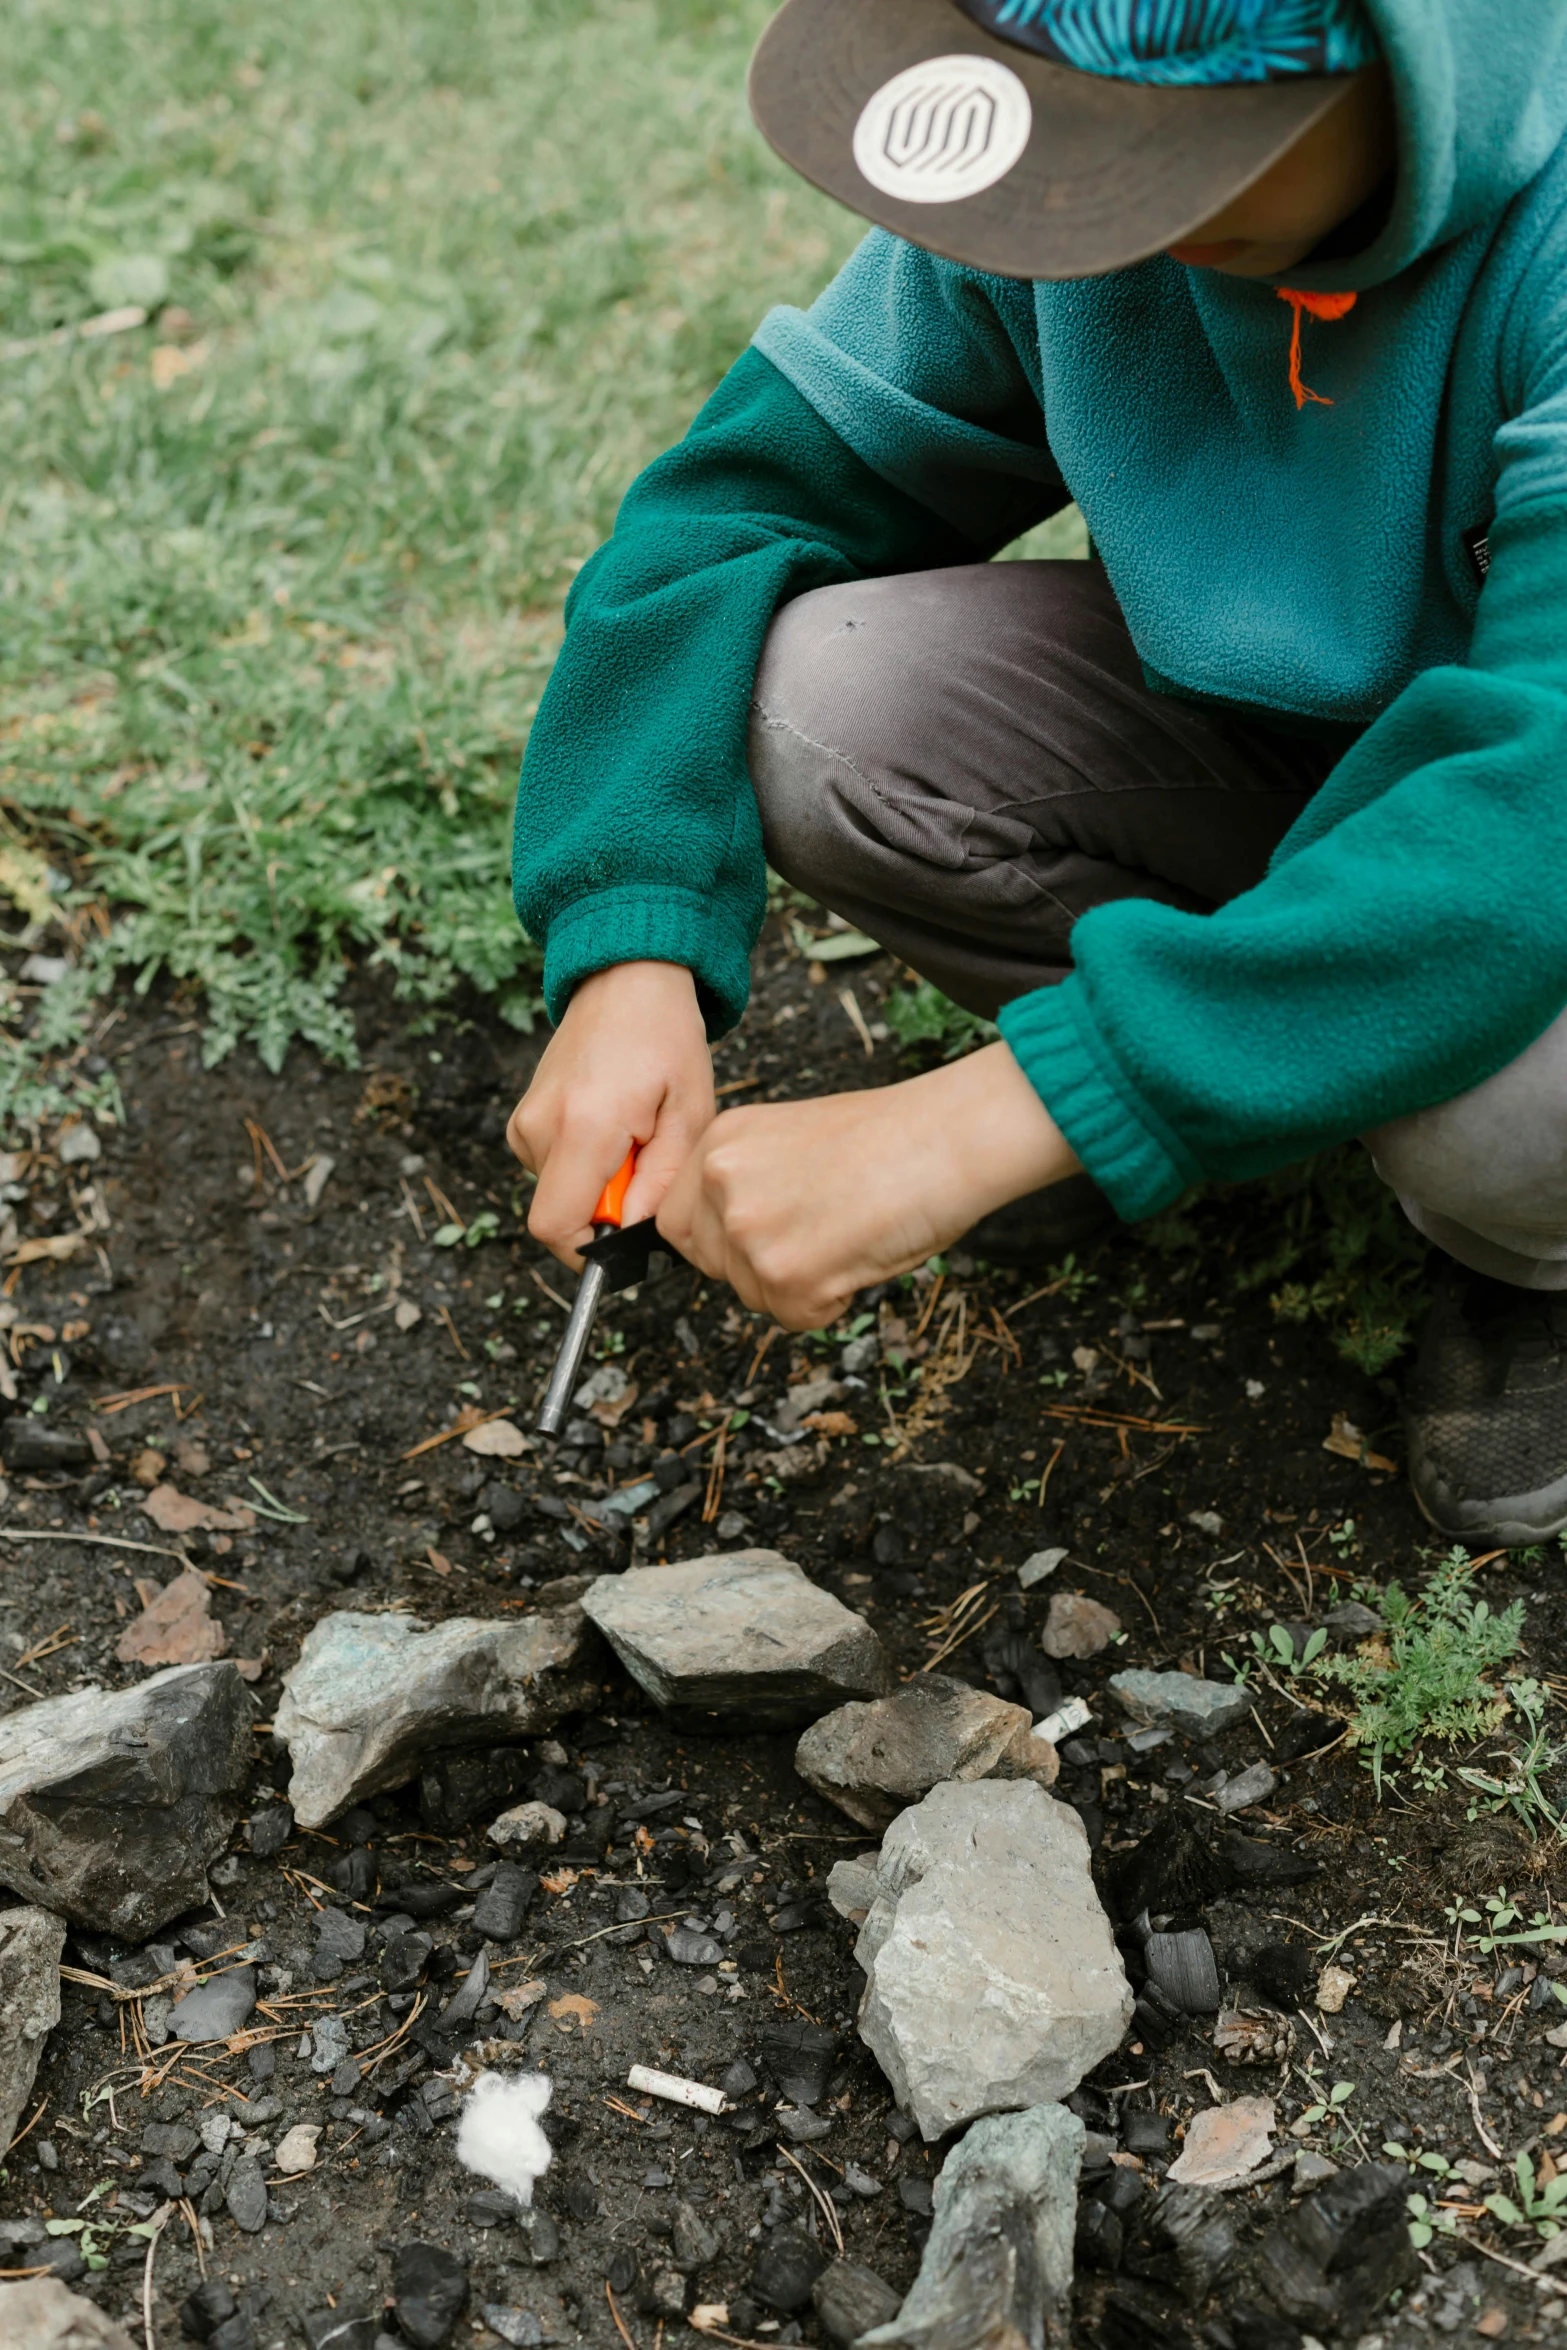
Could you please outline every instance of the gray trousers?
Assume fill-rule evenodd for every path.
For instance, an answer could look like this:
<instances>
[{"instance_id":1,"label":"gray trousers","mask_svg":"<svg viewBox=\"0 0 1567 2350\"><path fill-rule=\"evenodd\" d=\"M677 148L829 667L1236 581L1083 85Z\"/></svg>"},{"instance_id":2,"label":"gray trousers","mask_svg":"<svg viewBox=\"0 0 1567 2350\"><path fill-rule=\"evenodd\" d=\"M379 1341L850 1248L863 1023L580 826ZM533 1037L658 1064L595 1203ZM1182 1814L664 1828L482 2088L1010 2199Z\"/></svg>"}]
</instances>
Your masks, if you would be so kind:
<instances>
[{"instance_id":1,"label":"gray trousers","mask_svg":"<svg viewBox=\"0 0 1567 2350\"><path fill-rule=\"evenodd\" d=\"M1325 778L1340 749L1306 732L1194 706L1149 690L1102 567L1084 562L1020 562L959 567L816 590L784 606L771 628L757 673L748 754L770 862L779 873L883 943L962 1006L989 1016L1011 998L1065 976L1076 917L1105 900L1137 896L1195 912L1209 911L1261 880L1271 851ZM1510 1065L1457 1099L1381 1126L1363 1139L1418 1230L1470 1268L1533 1289L1567 1288L1567 1013Z\"/></svg>"}]
</instances>

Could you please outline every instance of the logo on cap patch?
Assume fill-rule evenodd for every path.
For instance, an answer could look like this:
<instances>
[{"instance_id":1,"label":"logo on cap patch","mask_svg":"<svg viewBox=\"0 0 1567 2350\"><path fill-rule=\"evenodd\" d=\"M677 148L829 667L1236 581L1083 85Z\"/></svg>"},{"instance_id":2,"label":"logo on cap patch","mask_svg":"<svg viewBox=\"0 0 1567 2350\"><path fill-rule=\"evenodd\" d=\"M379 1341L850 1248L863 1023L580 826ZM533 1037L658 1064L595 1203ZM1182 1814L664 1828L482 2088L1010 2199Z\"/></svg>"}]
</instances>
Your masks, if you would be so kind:
<instances>
[{"instance_id":1,"label":"logo on cap patch","mask_svg":"<svg viewBox=\"0 0 1567 2350\"><path fill-rule=\"evenodd\" d=\"M895 76L869 99L859 117L853 140L854 160L863 177L878 191L911 203L948 203L972 197L997 183L1013 168L1028 144L1032 122L1029 95L1020 78L998 61L975 55L954 54L930 59Z\"/></svg>"}]
</instances>

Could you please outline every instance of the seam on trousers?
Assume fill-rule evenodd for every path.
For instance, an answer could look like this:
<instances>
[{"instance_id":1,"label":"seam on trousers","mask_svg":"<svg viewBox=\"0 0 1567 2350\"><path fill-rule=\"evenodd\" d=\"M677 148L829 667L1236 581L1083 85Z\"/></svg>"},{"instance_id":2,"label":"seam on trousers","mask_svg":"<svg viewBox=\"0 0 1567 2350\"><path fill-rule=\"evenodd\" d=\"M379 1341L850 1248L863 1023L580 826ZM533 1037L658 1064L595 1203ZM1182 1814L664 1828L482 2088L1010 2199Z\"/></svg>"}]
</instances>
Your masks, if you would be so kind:
<instances>
[{"instance_id":1,"label":"seam on trousers","mask_svg":"<svg viewBox=\"0 0 1567 2350\"><path fill-rule=\"evenodd\" d=\"M859 780L868 792L878 799L882 797L873 781L845 751L810 736L786 718L776 714L753 697L750 706L770 729L787 733L801 744L842 765Z\"/></svg>"}]
</instances>

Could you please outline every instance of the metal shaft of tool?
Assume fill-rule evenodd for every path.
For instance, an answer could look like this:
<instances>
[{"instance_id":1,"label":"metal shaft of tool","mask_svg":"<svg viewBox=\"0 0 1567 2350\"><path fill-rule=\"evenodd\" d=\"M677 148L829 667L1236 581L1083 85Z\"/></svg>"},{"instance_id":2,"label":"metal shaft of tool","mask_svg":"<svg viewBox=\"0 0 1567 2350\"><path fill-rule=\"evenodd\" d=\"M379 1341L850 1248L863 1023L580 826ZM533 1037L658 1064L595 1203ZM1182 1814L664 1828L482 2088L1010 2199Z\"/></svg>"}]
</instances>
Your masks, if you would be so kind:
<instances>
[{"instance_id":1,"label":"metal shaft of tool","mask_svg":"<svg viewBox=\"0 0 1567 2350\"><path fill-rule=\"evenodd\" d=\"M537 1433L556 1438L563 1428L607 1280L603 1266L589 1258L585 1265L546 1393L535 1422Z\"/></svg>"}]
</instances>

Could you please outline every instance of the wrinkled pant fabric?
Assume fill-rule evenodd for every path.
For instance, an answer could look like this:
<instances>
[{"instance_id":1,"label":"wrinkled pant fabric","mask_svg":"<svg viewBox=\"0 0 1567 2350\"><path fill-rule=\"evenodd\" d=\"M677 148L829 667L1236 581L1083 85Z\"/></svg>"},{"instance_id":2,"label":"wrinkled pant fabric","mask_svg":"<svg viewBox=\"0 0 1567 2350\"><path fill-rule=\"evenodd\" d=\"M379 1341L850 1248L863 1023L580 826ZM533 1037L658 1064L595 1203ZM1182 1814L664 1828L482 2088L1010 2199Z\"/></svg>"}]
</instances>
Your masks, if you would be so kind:
<instances>
[{"instance_id":1,"label":"wrinkled pant fabric","mask_svg":"<svg viewBox=\"0 0 1567 2350\"><path fill-rule=\"evenodd\" d=\"M748 757L770 863L786 878L880 941L962 1006L990 1017L1012 997L1063 978L1071 966L1070 933L1079 914L1110 899L1138 896L1194 912L1210 911L1261 880L1271 851L1324 781L1344 746L1308 731L1186 703L1150 690L1103 570L1094 562L1011 562L959 567L814 590L782 608L765 644L752 705ZM1380 1127L1363 1139L1417 1229L1469 1268L1533 1289L1567 1288L1567 1013L1513 1062L1467 1094Z\"/></svg>"}]
</instances>

